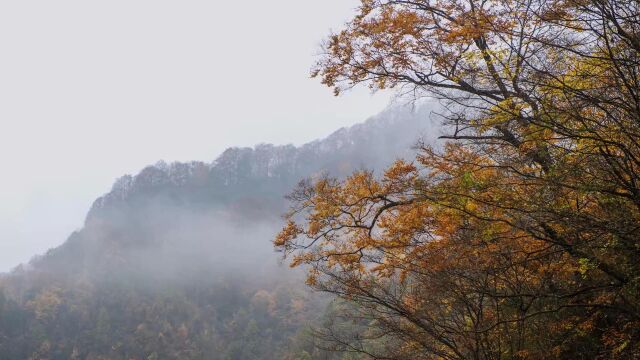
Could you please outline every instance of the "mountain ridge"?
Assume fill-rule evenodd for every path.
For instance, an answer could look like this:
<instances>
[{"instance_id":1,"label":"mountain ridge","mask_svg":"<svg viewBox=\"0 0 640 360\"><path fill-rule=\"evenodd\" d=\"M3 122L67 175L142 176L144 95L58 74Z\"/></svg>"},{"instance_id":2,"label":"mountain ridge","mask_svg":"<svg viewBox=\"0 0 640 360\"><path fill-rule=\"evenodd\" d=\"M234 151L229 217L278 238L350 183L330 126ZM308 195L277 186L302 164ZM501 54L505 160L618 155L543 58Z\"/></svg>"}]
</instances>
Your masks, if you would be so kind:
<instances>
[{"instance_id":1,"label":"mountain ridge","mask_svg":"<svg viewBox=\"0 0 640 360\"><path fill-rule=\"evenodd\" d=\"M281 215L288 205L284 197L302 179L325 173L342 178L360 167L380 171L397 158L411 158L413 145L423 134L429 139L436 135L427 120L428 107L417 110L392 109L358 125L338 130L327 137L300 146L260 144L250 148L229 148L212 162L158 163L147 167L135 175L126 175L115 181L110 191L95 201L82 228L71 234L63 244L0 276L0 360L27 359L121 360L166 359L201 360L214 358L228 360L262 360L301 359L342 360L340 354L318 350L307 328L324 320L332 311L329 299L310 292L304 285L301 272L288 269L281 265L270 241L282 225Z\"/></svg>"},{"instance_id":2,"label":"mountain ridge","mask_svg":"<svg viewBox=\"0 0 640 360\"><path fill-rule=\"evenodd\" d=\"M86 222L91 220L100 209L115 203L127 200L136 189L160 186L180 187L192 185L204 184L220 188L229 188L252 179L284 179L287 187L293 185L292 178L296 181L320 171L327 171L334 175L344 176L357 167L380 170L392 160L388 154L406 158L412 156L410 148L419 138L433 137L433 133L426 132L430 127L426 119L431 108L423 105L415 110L406 108L391 108L369 118L365 122L338 129L326 137L297 146L291 144L281 145L261 143L251 147L230 147L223 151L216 159L209 163L198 161L168 163L162 160L144 168L136 175L123 175L115 181L110 191L94 201L88 213ZM401 136L395 136L385 130L395 128ZM335 157L345 157L352 156L348 164ZM414 132L412 139L403 138L406 132ZM380 142L378 152L371 145L375 142ZM324 158L324 163L318 164Z\"/></svg>"}]
</instances>

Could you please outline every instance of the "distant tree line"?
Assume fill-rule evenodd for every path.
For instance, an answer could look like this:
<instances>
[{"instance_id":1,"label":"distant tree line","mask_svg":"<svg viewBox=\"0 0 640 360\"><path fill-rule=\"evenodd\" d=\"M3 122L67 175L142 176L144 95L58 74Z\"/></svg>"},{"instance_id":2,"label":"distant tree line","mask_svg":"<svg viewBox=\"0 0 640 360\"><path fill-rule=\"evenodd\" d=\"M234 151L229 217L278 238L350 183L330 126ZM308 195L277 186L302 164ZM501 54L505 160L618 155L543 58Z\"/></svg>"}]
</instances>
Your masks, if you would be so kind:
<instances>
[{"instance_id":1,"label":"distant tree line","mask_svg":"<svg viewBox=\"0 0 640 360\"><path fill-rule=\"evenodd\" d=\"M6 278L0 296L0 360L28 359L33 360L150 360L173 359L198 360L203 359L238 360L255 359L292 360L304 358L335 360L343 359L342 354L319 350L315 345L309 326L314 323L319 327L331 311L327 300L310 296L302 286L275 280L263 288L250 285L250 280L234 277L227 277L215 282L145 289L140 283L121 286L62 282L46 277L41 279L19 280L19 284L28 286L18 294Z\"/></svg>"}]
</instances>

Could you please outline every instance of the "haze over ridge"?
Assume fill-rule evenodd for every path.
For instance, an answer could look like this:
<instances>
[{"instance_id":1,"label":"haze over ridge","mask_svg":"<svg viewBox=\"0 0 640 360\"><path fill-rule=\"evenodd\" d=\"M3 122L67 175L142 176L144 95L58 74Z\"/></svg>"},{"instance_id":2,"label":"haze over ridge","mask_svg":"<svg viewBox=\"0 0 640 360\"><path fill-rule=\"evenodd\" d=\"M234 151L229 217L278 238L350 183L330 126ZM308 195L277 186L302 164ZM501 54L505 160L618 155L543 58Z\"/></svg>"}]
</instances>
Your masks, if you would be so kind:
<instances>
[{"instance_id":1,"label":"haze over ridge","mask_svg":"<svg viewBox=\"0 0 640 360\"><path fill-rule=\"evenodd\" d=\"M0 122L4 130L0 135L0 161L3 175L0 181L0 231L0 271L4 271L61 242L68 233L82 225L82 219L93 199L122 173L134 173L160 158L170 161L209 160L212 155L234 145L248 146L263 141L274 143L303 143L341 126L352 124L383 109L389 102L386 94L371 95L365 88L337 98L322 85L307 78L320 41L328 29L340 26L358 1L330 0L322 3L328 7L315 7L311 17L307 3L291 0L230 2L145 0L94 2L74 0L47 1L37 0L28 2L0 2L0 42L3 52L0 62Z\"/></svg>"},{"instance_id":2,"label":"haze over ridge","mask_svg":"<svg viewBox=\"0 0 640 360\"><path fill-rule=\"evenodd\" d=\"M186 236L185 224L177 225L175 230L166 228L160 237L165 237L167 232L190 241L197 237L192 246L208 242L206 238L227 228L234 229L236 221L259 228L260 237L254 234L228 233L229 237L247 238L258 257L272 252L269 240L281 224L280 215L287 209L284 197L300 179L325 173L340 177L348 175L355 169L368 169L380 171L397 158L411 158L414 152L411 147L420 139L433 140L437 131L430 119L434 104L428 103L414 109L407 106L392 107L362 123L337 130L327 137L300 146L260 144L253 147L233 147L226 150L212 162L167 163L163 161L146 167L136 176L124 175L117 180L110 191L96 200L87 215L84 228L74 233L66 243L35 259L34 264L51 261L71 247L88 240L82 234L97 232L102 241L110 242L121 235L104 235L105 229L124 226L118 233L125 234L134 244L158 237L154 226L163 226L178 218L195 219L196 225L207 229L188 233L198 236ZM150 232L139 233L137 238L129 233L133 219L139 218L142 223L148 222L150 217L157 217L156 222L147 223ZM201 249L192 253L204 256L203 261L220 260L210 250ZM241 253L235 246L246 247L241 243L220 252L228 254ZM65 268L75 260L65 255L59 265ZM228 258L225 264L234 265ZM247 261L257 260L249 256Z\"/></svg>"}]
</instances>

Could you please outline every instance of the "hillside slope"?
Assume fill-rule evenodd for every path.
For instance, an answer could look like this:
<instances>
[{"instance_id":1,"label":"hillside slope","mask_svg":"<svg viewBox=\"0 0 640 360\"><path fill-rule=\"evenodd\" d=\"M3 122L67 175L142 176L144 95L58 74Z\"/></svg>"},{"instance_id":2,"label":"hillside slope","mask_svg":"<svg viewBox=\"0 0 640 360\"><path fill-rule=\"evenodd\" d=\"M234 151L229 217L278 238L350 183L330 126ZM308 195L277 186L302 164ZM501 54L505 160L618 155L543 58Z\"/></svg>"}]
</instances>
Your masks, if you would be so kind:
<instances>
[{"instance_id":1,"label":"hillside slope","mask_svg":"<svg viewBox=\"0 0 640 360\"><path fill-rule=\"evenodd\" d=\"M212 359L256 359L296 358L302 350L297 342L301 330L321 313L327 302L306 292L297 274L281 267L269 241L281 225L280 215L287 208L283 197L301 179L327 172L340 178L361 167L380 171L397 158L410 156L412 145L421 137L433 137L427 118L430 108L424 107L413 112L406 109L389 110L361 124L338 130L326 138L297 147L262 144L252 148L230 148L211 163L196 162L167 164L163 162L147 167L135 176L126 175L117 180L110 192L96 200L86 218L84 227L71 235L66 242L2 278L0 301L0 359ZM316 358L331 358L329 354L315 354Z\"/></svg>"}]
</instances>

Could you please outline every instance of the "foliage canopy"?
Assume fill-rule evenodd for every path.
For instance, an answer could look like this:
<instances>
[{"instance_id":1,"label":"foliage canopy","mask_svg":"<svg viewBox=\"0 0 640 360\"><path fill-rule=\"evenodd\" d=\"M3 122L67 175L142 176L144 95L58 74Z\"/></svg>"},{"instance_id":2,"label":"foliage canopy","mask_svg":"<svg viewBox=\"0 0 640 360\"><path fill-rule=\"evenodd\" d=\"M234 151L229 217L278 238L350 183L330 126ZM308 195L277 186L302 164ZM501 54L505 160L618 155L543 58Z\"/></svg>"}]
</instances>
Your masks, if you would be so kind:
<instances>
[{"instance_id":1,"label":"foliage canopy","mask_svg":"<svg viewBox=\"0 0 640 360\"><path fill-rule=\"evenodd\" d=\"M291 195L292 206L288 224L274 241L292 260L292 266L307 265L309 285L333 293L360 305L350 316L368 322L362 331L346 333L330 328L320 334L330 343L348 345L353 351L382 359L457 359L640 358L640 57L640 13L638 0L362 0L357 12L343 30L330 36L312 75L339 92L362 83L374 89L395 88L414 97L434 96L446 104L444 146L436 150L423 144L414 163L398 161L381 178L362 170L343 180L327 177L302 183Z\"/></svg>"}]
</instances>

